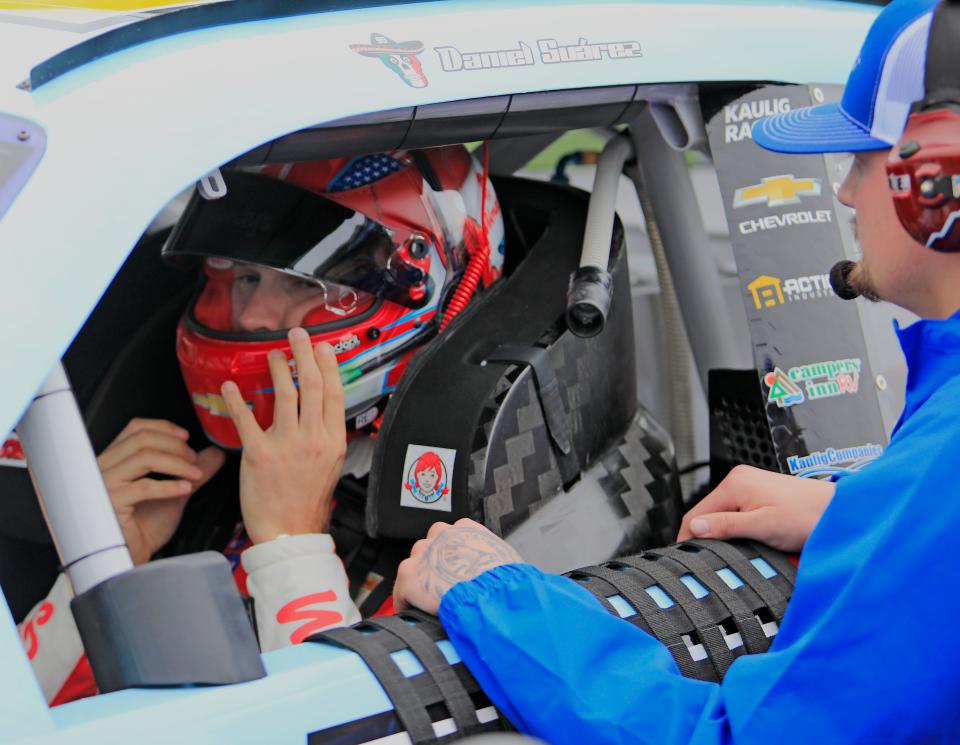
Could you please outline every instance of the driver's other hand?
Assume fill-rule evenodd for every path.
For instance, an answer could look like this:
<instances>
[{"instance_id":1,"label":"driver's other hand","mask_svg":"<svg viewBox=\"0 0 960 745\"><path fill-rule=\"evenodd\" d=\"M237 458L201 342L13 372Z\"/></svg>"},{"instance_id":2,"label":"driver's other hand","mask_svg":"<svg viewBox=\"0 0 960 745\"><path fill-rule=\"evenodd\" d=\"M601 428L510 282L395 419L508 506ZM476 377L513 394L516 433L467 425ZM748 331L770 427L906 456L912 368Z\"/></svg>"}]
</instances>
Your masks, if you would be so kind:
<instances>
[{"instance_id":1,"label":"driver's other hand","mask_svg":"<svg viewBox=\"0 0 960 745\"><path fill-rule=\"evenodd\" d=\"M677 538L678 542L696 538L713 538L717 539L750 538L787 552L800 552L835 493L834 483L776 473L744 465L735 467L715 489L685 515Z\"/></svg>"},{"instance_id":2,"label":"driver's other hand","mask_svg":"<svg viewBox=\"0 0 960 745\"><path fill-rule=\"evenodd\" d=\"M432 525L425 538L414 543L410 556L399 565L394 588L394 604L397 611L415 607L437 616L440 602L444 594L455 584L472 579L486 571L505 564L522 563L523 559L512 547L485 527L467 518L462 518L452 525L438 522Z\"/></svg>"},{"instance_id":3,"label":"driver's other hand","mask_svg":"<svg viewBox=\"0 0 960 745\"><path fill-rule=\"evenodd\" d=\"M332 493L339 478L346 450L344 395L335 353L330 344L322 343L313 348L308 333L300 327L289 330L289 338L297 368L299 396L284 352L273 350L268 357L275 394L274 423L264 432L244 402L235 383L229 380L222 386L222 393L243 445L240 476L240 504L246 532L255 545L285 534L327 533L333 508Z\"/></svg>"},{"instance_id":4,"label":"driver's other hand","mask_svg":"<svg viewBox=\"0 0 960 745\"><path fill-rule=\"evenodd\" d=\"M135 564L143 564L170 540L178 525L188 498L218 471L225 459L223 452L212 446L197 453L187 445L188 431L166 420L136 418L131 421L97 459L106 486ZM173 477L168 479L153 478L149 474Z\"/></svg>"}]
</instances>

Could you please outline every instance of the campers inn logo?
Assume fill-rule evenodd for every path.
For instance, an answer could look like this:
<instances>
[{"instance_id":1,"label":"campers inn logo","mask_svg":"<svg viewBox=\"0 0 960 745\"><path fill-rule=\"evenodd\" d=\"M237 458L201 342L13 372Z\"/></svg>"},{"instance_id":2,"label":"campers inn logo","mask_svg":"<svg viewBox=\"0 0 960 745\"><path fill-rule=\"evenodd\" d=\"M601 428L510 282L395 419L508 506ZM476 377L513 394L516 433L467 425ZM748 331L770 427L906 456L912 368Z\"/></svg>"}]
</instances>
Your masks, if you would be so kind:
<instances>
[{"instance_id":1,"label":"campers inn logo","mask_svg":"<svg viewBox=\"0 0 960 745\"><path fill-rule=\"evenodd\" d=\"M779 366L764 375L763 381L769 390L767 400L768 404L775 404L781 408L786 408L802 403L806 400L814 401L858 392L862 361L858 358L825 361L794 367L785 372Z\"/></svg>"},{"instance_id":2,"label":"campers inn logo","mask_svg":"<svg viewBox=\"0 0 960 745\"><path fill-rule=\"evenodd\" d=\"M457 72L531 66L609 60L635 59L643 56L639 41L624 41L593 43L582 37L570 45L553 38L538 39L534 46L519 40L517 46L503 49L468 51L449 45L433 47L443 72ZM427 87L429 83L418 55L425 49L423 42L414 40L398 42L382 34L373 33L368 44L350 44L351 50L363 56L378 58L408 85L417 88Z\"/></svg>"}]
</instances>

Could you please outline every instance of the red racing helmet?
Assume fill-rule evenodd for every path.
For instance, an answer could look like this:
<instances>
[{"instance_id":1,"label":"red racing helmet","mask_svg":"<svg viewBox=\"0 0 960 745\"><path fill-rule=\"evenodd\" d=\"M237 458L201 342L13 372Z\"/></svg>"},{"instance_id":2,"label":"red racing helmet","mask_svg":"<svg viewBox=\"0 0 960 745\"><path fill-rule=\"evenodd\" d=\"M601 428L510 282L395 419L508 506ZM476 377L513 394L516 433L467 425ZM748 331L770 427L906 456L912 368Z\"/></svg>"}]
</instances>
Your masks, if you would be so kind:
<instances>
[{"instance_id":1,"label":"red racing helmet","mask_svg":"<svg viewBox=\"0 0 960 745\"><path fill-rule=\"evenodd\" d=\"M377 420L412 356L482 287L487 287L502 274L504 230L499 205L485 172L462 145L427 150L274 165L222 172L227 194L210 200L196 191L164 247L163 254L170 259L202 257L202 285L182 316L177 332L177 354L186 385L206 436L225 448L242 446L219 390L226 380L234 380L261 427L271 425L275 396L266 356L273 349L283 350L297 376L286 333L291 326L305 326L314 344L323 341L334 346L345 390L348 431L362 430Z\"/></svg>"}]
</instances>

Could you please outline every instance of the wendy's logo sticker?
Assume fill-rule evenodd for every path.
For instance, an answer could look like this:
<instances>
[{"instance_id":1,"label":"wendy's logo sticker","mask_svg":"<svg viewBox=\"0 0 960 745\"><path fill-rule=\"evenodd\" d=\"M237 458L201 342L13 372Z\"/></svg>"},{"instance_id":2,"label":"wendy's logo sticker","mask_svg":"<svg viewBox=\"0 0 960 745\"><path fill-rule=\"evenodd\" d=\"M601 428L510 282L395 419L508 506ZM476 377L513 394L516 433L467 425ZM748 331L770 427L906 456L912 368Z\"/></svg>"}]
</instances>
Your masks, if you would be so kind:
<instances>
[{"instance_id":1,"label":"wendy's logo sticker","mask_svg":"<svg viewBox=\"0 0 960 745\"><path fill-rule=\"evenodd\" d=\"M419 88L427 87L428 81L423 72L421 62L417 55L423 51L424 47L423 43L419 41L412 41L396 42L383 34L373 33L370 37L370 44L350 44L351 50L364 56L379 58L387 67L395 73L410 87Z\"/></svg>"},{"instance_id":2,"label":"wendy's logo sticker","mask_svg":"<svg viewBox=\"0 0 960 745\"><path fill-rule=\"evenodd\" d=\"M452 449L410 444L407 448L404 466L404 477L401 496L401 506L452 512L451 486L456 450Z\"/></svg>"}]
</instances>

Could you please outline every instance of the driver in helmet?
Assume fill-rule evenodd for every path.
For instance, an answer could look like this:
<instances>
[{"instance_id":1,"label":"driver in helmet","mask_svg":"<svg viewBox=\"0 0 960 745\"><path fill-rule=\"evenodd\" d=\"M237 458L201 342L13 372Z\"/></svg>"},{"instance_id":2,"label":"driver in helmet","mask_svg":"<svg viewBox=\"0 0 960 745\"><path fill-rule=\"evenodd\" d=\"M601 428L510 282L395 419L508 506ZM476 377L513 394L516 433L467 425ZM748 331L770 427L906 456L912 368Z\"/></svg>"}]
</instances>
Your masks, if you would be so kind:
<instances>
[{"instance_id":1,"label":"driver in helmet","mask_svg":"<svg viewBox=\"0 0 960 745\"><path fill-rule=\"evenodd\" d=\"M266 651L302 641L317 631L393 609L389 593L393 571L403 554L351 539L363 533L363 498L376 430L388 398L413 356L463 304L450 302L451 293L463 301L501 274L503 227L492 186L465 148L453 145L420 153L399 152L346 159L276 165L222 173L226 195L212 199L198 189L162 250L171 262L199 264L202 282L177 327L176 352L186 387L205 435L215 445L196 452L187 445L188 431L166 420L133 420L97 458L134 560L142 564L156 554L218 548L230 558L238 588L250 601L261 648ZM62 574L47 599L34 608L19 627L48 701L57 704L96 692L69 609L70 590ZM227 453L239 452L239 515L232 520L227 541L197 543L188 537L212 531L188 509L192 496L223 468ZM218 501L236 501L236 482L231 492Z\"/></svg>"}]
</instances>

